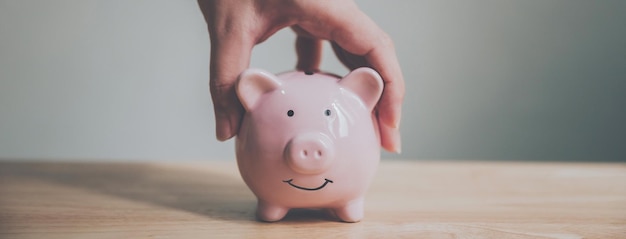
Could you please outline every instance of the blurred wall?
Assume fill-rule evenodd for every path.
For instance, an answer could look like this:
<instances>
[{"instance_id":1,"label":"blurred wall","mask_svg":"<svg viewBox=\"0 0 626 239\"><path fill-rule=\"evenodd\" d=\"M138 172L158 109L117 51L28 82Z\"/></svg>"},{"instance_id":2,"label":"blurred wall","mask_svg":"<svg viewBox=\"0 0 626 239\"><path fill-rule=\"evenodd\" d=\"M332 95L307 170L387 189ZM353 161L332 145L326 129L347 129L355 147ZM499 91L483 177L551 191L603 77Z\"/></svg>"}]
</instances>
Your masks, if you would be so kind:
<instances>
[{"instance_id":1,"label":"blurred wall","mask_svg":"<svg viewBox=\"0 0 626 239\"><path fill-rule=\"evenodd\" d=\"M383 154L386 158L437 159L577 160L626 161L626 106L626 5L626 1L551 0L547 1L510 0L438 1L386 1L360 0L358 5L394 38L406 81L407 91L402 120L403 155ZM52 1L0 0L0 159L77 160L163 160L234 159L233 140L223 143L215 140L212 108L207 88L209 47L205 24L195 1L56 0ZM251 65L275 72L290 70L295 64L292 31L284 30L254 49ZM326 46L322 69L342 74L347 73Z\"/></svg>"}]
</instances>

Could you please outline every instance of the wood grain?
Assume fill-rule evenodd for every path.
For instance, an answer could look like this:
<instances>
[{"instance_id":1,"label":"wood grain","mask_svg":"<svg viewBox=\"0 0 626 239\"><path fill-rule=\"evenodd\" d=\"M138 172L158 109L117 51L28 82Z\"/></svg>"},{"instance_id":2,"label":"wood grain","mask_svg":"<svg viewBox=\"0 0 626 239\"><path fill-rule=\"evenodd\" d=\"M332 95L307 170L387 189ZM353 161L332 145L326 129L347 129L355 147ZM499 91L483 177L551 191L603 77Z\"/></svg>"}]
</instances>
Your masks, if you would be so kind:
<instances>
[{"instance_id":1,"label":"wood grain","mask_svg":"<svg viewBox=\"0 0 626 239\"><path fill-rule=\"evenodd\" d=\"M560 238L626 238L626 163L574 163L439 161L398 161L384 160L366 198L366 219L359 223L340 223L315 210L293 210L283 222L263 223L254 220L255 199L241 180L234 161L191 163L40 163L0 162L0 238L285 238Z\"/></svg>"}]
</instances>

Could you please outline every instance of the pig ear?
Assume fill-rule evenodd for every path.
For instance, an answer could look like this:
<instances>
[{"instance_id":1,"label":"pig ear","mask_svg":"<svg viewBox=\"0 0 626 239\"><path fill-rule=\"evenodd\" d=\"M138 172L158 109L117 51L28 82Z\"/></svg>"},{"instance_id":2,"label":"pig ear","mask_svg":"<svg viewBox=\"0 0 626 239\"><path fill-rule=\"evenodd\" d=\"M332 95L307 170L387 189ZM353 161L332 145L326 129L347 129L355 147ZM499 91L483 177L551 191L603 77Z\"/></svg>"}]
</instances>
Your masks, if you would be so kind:
<instances>
[{"instance_id":1,"label":"pig ear","mask_svg":"<svg viewBox=\"0 0 626 239\"><path fill-rule=\"evenodd\" d=\"M382 93L383 89L383 82L381 76L374 70L370 68L366 67L362 67L352 71L349 74L339 81L339 84L344 88L348 89L352 92L358 95L368 109L372 110L378 101Z\"/></svg>"},{"instance_id":2,"label":"pig ear","mask_svg":"<svg viewBox=\"0 0 626 239\"><path fill-rule=\"evenodd\" d=\"M249 111L254 108L257 103L264 94L275 90L280 88L281 84L278 78L273 74L263 70L257 69L249 69L241 73L238 79L236 89L237 95L242 104L247 111Z\"/></svg>"}]
</instances>

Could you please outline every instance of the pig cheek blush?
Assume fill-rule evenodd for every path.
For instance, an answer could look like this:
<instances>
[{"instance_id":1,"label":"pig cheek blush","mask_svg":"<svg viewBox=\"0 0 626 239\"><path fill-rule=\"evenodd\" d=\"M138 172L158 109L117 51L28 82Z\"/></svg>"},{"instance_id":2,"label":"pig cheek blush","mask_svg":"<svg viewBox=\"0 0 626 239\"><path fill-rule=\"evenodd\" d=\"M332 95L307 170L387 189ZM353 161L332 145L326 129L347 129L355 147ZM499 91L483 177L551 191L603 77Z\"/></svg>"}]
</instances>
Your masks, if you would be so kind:
<instances>
[{"instance_id":1,"label":"pig cheek blush","mask_svg":"<svg viewBox=\"0 0 626 239\"><path fill-rule=\"evenodd\" d=\"M359 222L364 216L364 196L374 175L380 160L380 140L372 117L372 112L382 93L383 83L379 74L372 69L366 67L355 69L343 78L328 73L292 71L277 75L258 69L248 69L240 75L236 84L237 95L245 110L240 129L237 135L235 144L238 168L244 181L257 198L256 216L259 220L271 222L282 220L291 208L311 208L331 210L338 220L345 222Z\"/></svg>"}]
</instances>

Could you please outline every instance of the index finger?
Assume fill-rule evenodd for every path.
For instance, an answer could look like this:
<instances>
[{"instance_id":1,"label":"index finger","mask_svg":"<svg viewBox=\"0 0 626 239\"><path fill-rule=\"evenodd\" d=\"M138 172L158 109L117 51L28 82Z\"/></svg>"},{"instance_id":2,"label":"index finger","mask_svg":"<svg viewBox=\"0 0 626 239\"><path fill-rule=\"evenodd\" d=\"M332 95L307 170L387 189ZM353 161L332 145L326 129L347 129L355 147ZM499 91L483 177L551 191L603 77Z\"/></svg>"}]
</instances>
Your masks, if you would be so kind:
<instances>
[{"instance_id":1,"label":"index finger","mask_svg":"<svg viewBox=\"0 0 626 239\"><path fill-rule=\"evenodd\" d=\"M244 110L236 94L235 85L237 78L241 72L248 68L251 52L254 45L253 41L249 40L242 36L234 34L228 34L217 36L212 34L211 39L210 78L210 90L214 109L216 124L216 136L218 140L226 140L236 135L238 131Z\"/></svg>"},{"instance_id":2,"label":"index finger","mask_svg":"<svg viewBox=\"0 0 626 239\"><path fill-rule=\"evenodd\" d=\"M377 115L380 129L382 146L386 149L392 151L399 152L401 147L400 142L399 123L400 125L402 103L404 98L405 90L404 80L396 54L394 45L390 37L377 26L371 19L361 12L355 17L343 18L338 21L338 28L333 31L330 37L336 44L350 53L363 57L369 66L376 70L381 76L384 82L384 88L382 96L377 105Z\"/></svg>"}]
</instances>

